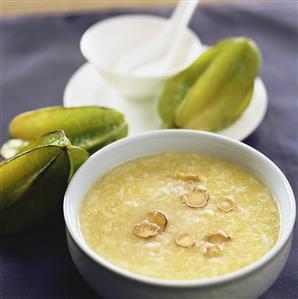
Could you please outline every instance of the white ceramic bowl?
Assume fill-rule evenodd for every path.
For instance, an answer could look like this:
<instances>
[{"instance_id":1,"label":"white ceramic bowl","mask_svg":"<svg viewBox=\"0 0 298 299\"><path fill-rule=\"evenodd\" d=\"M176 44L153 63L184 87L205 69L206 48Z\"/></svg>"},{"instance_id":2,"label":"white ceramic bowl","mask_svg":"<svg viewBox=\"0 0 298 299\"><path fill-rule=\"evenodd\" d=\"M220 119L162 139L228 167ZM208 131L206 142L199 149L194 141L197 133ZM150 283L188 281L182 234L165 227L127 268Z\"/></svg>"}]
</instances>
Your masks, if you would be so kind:
<instances>
[{"instance_id":1,"label":"white ceramic bowl","mask_svg":"<svg viewBox=\"0 0 298 299\"><path fill-rule=\"evenodd\" d=\"M296 209L294 196L288 181L276 165L265 156L254 149L240 142L212 133L184 130L164 130L150 132L126 138L109 145L95 153L77 172L68 186L64 202L64 215L66 223L69 249L73 260L82 275L92 288L106 299L153 299L157 298L168 299L232 299L257 298L275 281L285 264L290 250ZM79 211L82 199L87 191L98 178L112 168L129 160L142 156L164 152L191 152L215 156L236 163L249 171L263 182L271 190L279 205L281 217L281 227L279 239L272 249L256 262L242 269L220 277L196 280L165 280L148 277L129 272L111 263L94 253L85 242L80 230L79 219Z\"/></svg>"},{"instance_id":2,"label":"white ceramic bowl","mask_svg":"<svg viewBox=\"0 0 298 299\"><path fill-rule=\"evenodd\" d=\"M97 69L106 81L112 86L118 89L122 94L130 99L146 99L154 97L162 87L165 81L170 77L189 66L198 56L202 50L199 39L193 31L187 28L183 34L183 43L187 49L186 53L179 65L175 70L175 73L170 72L157 76L146 76L134 75L130 73L116 70L117 64L121 59L122 55L138 47L147 41L153 39L162 29L165 25L168 19L156 16L148 15L122 15L104 20L93 25L82 36L80 45L82 54L91 64L95 65Z\"/></svg>"}]
</instances>

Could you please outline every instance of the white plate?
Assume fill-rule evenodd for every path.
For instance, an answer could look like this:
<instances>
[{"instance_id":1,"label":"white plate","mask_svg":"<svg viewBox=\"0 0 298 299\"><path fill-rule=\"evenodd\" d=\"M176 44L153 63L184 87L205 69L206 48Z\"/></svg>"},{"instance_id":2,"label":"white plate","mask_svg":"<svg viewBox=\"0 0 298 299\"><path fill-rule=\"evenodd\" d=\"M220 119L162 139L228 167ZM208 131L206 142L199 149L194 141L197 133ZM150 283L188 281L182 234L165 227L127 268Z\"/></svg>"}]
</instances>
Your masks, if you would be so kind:
<instances>
[{"instance_id":1,"label":"white plate","mask_svg":"<svg viewBox=\"0 0 298 299\"><path fill-rule=\"evenodd\" d=\"M114 108L124 113L129 125L129 135L157 129L161 128L161 121L158 115L156 101L135 101L126 99L115 90L107 85L93 65L86 63L73 74L65 88L64 95L64 107L91 105L96 105ZM225 129L218 132L217 133L239 140L242 140L252 133L258 126L264 117L267 107L267 92L262 80L258 77L255 82L254 94L250 104L241 117L230 126Z\"/></svg>"}]
</instances>

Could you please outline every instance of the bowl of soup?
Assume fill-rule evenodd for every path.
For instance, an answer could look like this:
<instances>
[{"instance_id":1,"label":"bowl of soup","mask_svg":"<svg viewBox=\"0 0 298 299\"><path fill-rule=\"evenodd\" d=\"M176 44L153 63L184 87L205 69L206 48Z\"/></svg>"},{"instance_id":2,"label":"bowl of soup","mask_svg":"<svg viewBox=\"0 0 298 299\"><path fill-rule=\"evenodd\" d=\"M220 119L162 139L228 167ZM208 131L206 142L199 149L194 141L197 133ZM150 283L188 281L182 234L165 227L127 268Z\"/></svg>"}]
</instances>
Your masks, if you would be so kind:
<instances>
[{"instance_id":1,"label":"bowl of soup","mask_svg":"<svg viewBox=\"0 0 298 299\"><path fill-rule=\"evenodd\" d=\"M69 250L76 267L87 282L96 292L105 298L145 298L189 299L212 298L256 298L266 291L277 278L285 264L290 250L296 209L294 196L288 181L275 164L258 151L240 142L213 133L184 130L163 130L150 132L126 138L109 145L95 153L77 172L69 185L65 195L64 210Z\"/></svg>"}]
</instances>

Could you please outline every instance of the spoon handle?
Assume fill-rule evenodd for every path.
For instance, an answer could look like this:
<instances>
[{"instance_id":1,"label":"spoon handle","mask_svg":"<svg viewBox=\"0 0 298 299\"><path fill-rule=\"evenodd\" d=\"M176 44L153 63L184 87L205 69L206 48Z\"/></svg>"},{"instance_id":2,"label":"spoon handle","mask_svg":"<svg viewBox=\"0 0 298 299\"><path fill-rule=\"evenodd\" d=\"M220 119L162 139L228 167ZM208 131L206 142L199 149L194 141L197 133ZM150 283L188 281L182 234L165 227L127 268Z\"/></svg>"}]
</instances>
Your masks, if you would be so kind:
<instances>
[{"instance_id":1,"label":"spoon handle","mask_svg":"<svg viewBox=\"0 0 298 299\"><path fill-rule=\"evenodd\" d=\"M177 5L170 19L173 25L178 27L183 26L181 27L186 27L191 19L192 16L194 12L199 1L200 0L192 0L190 1L180 0Z\"/></svg>"},{"instance_id":2,"label":"spoon handle","mask_svg":"<svg viewBox=\"0 0 298 299\"><path fill-rule=\"evenodd\" d=\"M169 34L169 38L171 35L171 39L168 44L170 49L166 53L161 66L163 72L166 69L170 69L178 58L179 56L179 52L181 52L181 48L183 44L183 31L188 25L195 11L197 5L199 1L195 0L191 1L180 0L170 20L171 24L171 30L173 30L172 34Z\"/></svg>"},{"instance_id":3,"label":"spoon handle","mask_svg":"<svg viewBox=\"0 0 298 299\"><path fill-rule=\"evenodd\" d=\"M167 25L162 33L163 41L162 39L159 48L165 52L170 52L173 50L168 50L170 45L176 44L177 42L181 40L181 37L184 30L188 25L199 1L197 0L192 0L188 1L184 0L180 0L171 16Z\"/></svg>"},{"instance_id":4,"label":"spoon handle","mask_svg":"<svg viewBox=\"0 0 298 299\"><path fill-rule=\"evenodd\" d=\"M123 57L117 64L116 69L120 71L128 71L135 72L141 68L147 71L151 71L152 68L147 68L146 65L155 64L154 61L159 59L164 56L168 56L168 53L173 51L177 52L176 45L172 50L172 46L180 42L182 37L184 29L189 22L195 10L198 0L180 0L173 13L168 23L164 27L160 33L153 39L145 43ZM172 54L169 56L177 56Z\"/></svg>"},{"instance_id":5,"label":"spoon handle","mask_svg":"<svg viewBox=\"0 0 298 299\"><path fill-rule=\"evenodd\" d=\"M141 75L145 75L149 73L154 74L160 75L166 71L175 68L177 61L181 60L181 55L183 56L185 52L185 43L183 33L189 22L194 12L199 1L195 0L188 1L180 0L175 9L168 23L164 30L161 34L161 38L159 42L158 47L155 51L156 56L152 59L148 59L146 64L140 65L135 65L135 74Z\"/></svg>"}]
</instances>

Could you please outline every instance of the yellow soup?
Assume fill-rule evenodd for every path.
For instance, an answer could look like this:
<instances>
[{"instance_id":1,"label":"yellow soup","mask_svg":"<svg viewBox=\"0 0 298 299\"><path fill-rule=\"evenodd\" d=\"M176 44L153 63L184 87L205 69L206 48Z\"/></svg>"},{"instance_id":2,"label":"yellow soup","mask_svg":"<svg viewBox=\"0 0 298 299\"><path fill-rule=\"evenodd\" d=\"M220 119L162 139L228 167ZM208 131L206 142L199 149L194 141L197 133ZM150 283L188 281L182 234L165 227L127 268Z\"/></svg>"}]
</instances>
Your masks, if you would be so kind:
<instances>
[{"instance_id":1,"label":"yellow soup","mask_svg":"<svg viewBox=\"0 0 298 299\"><path fill-rule=\"evenodd\" d=\"M87 193L83 201L80 212L81 231L88 245L99 255L114 264L133 272L153 277L167 279L193 279L215 277L243 268L261 258L277 241L280 223L278 207L270 191L255 177L235 164L211 157L187 153L164 153L132 160L113 169L100 178Z\"/></svg>"}]
</instances>

